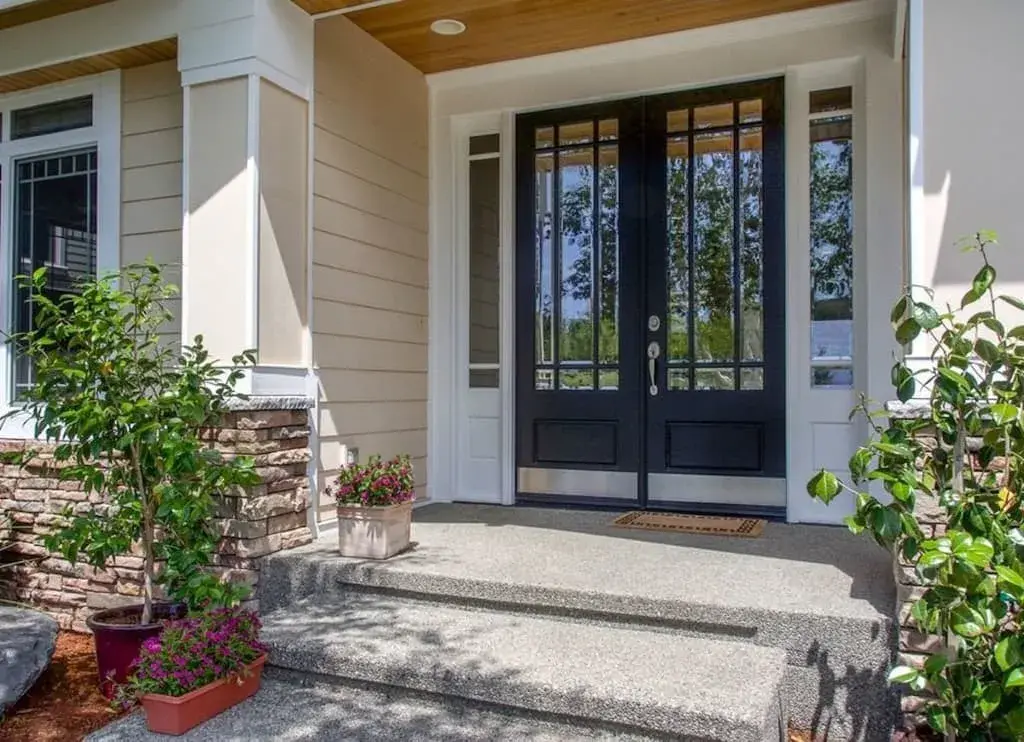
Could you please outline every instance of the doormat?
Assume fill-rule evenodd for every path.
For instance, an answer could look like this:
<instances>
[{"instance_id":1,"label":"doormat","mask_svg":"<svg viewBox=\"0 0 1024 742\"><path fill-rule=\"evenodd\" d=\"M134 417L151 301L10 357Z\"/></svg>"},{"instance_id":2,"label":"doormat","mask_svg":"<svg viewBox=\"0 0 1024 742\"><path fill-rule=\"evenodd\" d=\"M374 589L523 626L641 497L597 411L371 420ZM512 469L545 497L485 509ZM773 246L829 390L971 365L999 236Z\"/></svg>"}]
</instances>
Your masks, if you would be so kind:
<instances>
[{"instance_id":1,"label":"doormat","mask_svg":"<svg viewBox=\"0 0 1024 742\"><path fill-rule=\"evenodd\" d=\"M636 511L631 511L615 519L611 525L626 528L659 531L667 531L748 538L756 538L762 535L766 522L760 519L707 516Z\"/></svg>"}]
</instances>

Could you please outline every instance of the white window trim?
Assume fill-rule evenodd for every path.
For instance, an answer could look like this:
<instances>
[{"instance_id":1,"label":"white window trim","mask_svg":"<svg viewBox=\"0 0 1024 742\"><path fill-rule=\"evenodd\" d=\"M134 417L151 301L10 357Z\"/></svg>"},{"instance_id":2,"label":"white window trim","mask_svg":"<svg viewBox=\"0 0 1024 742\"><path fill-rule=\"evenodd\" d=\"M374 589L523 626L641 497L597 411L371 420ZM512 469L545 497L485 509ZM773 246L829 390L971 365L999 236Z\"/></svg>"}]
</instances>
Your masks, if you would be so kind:
<instances>
[{"instance_id":1,"label":"white window trim","mask_svg":"<svg viewBox=\"0 0 1024 742\"><path fill-rule=\"evenodd\" d=\"M14 162L25 157L52 154L94 145L97 149L97 275L115 272L120 266L121 159L121 72L116 70L67 82L0 96L0 167L3 173L0 190L0 329L9 332L13 321L13 304L10 287L14 273L13 230ZM10 141L11 113L16 110L89 95L93 101L93 125L89 127ZM0 357L0 415L12 410L13 378L13 352L5 342ZM0 438L34 438L34 423L26 417L16 416L5 421L0 429Z\"/></svg>"}]
</instances>

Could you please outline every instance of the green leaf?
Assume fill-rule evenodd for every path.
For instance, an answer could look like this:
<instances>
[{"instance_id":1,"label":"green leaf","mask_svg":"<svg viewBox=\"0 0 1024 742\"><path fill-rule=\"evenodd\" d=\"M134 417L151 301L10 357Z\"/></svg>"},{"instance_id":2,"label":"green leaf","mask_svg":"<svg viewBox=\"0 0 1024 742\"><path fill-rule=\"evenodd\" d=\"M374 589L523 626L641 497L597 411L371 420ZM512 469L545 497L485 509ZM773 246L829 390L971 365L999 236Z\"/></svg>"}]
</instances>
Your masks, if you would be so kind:
<instances>
[{"instance_id":1,"label":"green leaf","mask_svg":"<svg viewBox=\"0 0 1024 742\"><path fill-rule=\"evenodd\" d=\"M1024 668L1016 668L1009 673L1004 680L1003 685L1005 689L1024 687Z\"/></svg>"},{"instance_id":2,"label":"green leaf","mask_svg":"<svg viewBox=\"0 0 1024 742\"><path fill-rule=\"evenodd\" d=\"M946 563L949 559L948 555L942 553L937 551L924 552L918 561L918 566L922 569L929 569L940 566Z\"/></svg>"},{"instance_id":3,"label":"green leaf","mask_svg":"<svg viewBox=\"0 0 1024 742\"><path fill-rule=\"evenodd\" d=\"M976 292L980 296L989 290L996 278L996 269L990 265L985 264L978 272L974 278L972 284L972 291Z\"/></svg>"},{"instance_id":4,"label":"green leaf","mask_svg":"<svg viewBox=\"0 0 1024 742\"><path fill-rule=\"evenodd\" d=\"M916 380L913 374L903 363L898 363L893 366L891 377L892 382L897 392L897 398L902 402L906 402L913 398L917 388Z\"/></svg>"},{"instance_id":5,"label":"green leaf","mask_svg":"<svg viewBox=\"0 0 1024 742\"><path fill-rule=\"evenodd\" d=\"M1001 426L1009 424L1018 419L1021 412L1020 408L1014 405L1005 403L993 404L988 410L994 423Z\"/></svg>"},{"instance_id":6,"label":"green leaf","mask_svg":"<svg viewBox=\"0 0 1024 742\"><path fill-rule=\"evenodd\" d=\"M988 718L997 709L1002 701L1003 696L1002 689L998 684L993 683L987 686L984 691L978 699L978 706L984 718Z\"/></svg>"},{"instance_id":7,"label":"green leaf","mask_svg":"<svg viewBox=\"0 0 1024 742\"><path fill-rule=\"evenodd\" d=\"M954 633L962 637L969 638L973 638L979 636L984 633L984 629L985 619L979 612L967 605L962 605L951 611L951 627Z\"/></svg>"},{"instance_id":8,"label":"green leaf","mask_svg":"<svg viewBox=\"0 0 1024 742\"><path fill-rule=\"evenodd\" d=\"M807 489L812 498L818 499L827 504L831 502L841 491L841 486L835 475L823 469L808 482Z\"/></svg>"},{"instance_id":9,"label":"green leaf","mask_svg":"<svg viewBox=\"0 0 1024 742\"><path fill-rule=\"evenodd\" d=\"M1005 566L996 566L995 570L999 578L1001 585L1007 586L1011 586L1020 590L1024 590L1024 578L1017 571Z\"/></svg>"},{"instance_id":10,"label":"green leaf","mask_svg":"<svg viewBox=\"0 0 1024 742\"><path fill-rule=\"evenodd\" d=\"M906 314L909 304L909 296L903 296L893 307L890 314L890 320L894 330L898 327Z\"/></svg>"},{"instance_id":11,"label":"green leaf","mask_svg":"<svg viewBox=\"0 0 1024 742\"><path fill-rule=\"evenodd\" d=\"M965 549L957 553L957 556L966 560L975 566L983 569L987 568L994 555L994 549L992 544L987 539L981 538L977 538Z\"/></svg>"},{"instance_id":12,"label":"green leaf","mask_svg":"<svg viewBox=\"0 0 1024 742\"><path fill-rule=\"evenodd\" d=\"M888 673L888 682L892 684L909 684L915 680L920 674L917 669L907 666L896 666Z\"/></svg>"},{"instance_id":13,"label":"green leaf","mask_svg":"<svg viewBox=\"0 0 1024 742\"><path fill-rule=\"evenodd\" d=\"M1019 310L1024 311L1024 301L1016 297L1008 295L1001 295L997 298Z\"/></svg>"},{"instance_id":14,"label":"green leaf","mask_svg":"<svg viewBox=\"0 0 1024 742\"><path fill-rule=\"evenodd\" d=\"M936 706L931 706L926 711L926 716L929 726L934 730L942 734L946 733L948 729L948 712L943 708Z\"/></svg>"},{"instance_id":15,"label":"green leaf","mask_svg":"<svg viewBox=\"0 0 1024 742\"><path fill-rule=\"evenodd\" d=\"M934 676L943 671L948 664L948 657L943 654L933 654L925 661L924 668L925 673L930 676Z\"/></svg>"},{"instance_id":16,"label":"green leaf","mask_svg":"<svg viewBox=\"0 0 1024 742\"><path fill-rule=\"evenodd\" d=\"M916 339L922 330L921 326L915 318L911 317L905 320L896 328L895 337L898 342L902 345L908 345Z\"/></svg>"},{"instance_id":17,"label":"green leaf","mask_svg":"<svg viewBox=\"0 0 1024 742\"><path fill-rule=\"evenodd\" d=\"M998 665L1004 672L1021 663L1018 641L1016 637L1009 636L1001 640L995 647L994 655Z\"/></svg>"},{"instance_id":18,"label":"green leaf","mask_svg":"<svg viewBox=\"0 0 1024 742\"><path fill-rule=\"evenodd\" d=\"M996 363L1000 358L1000 352L997 346L992 342L984 338L979 338L975 343L974 350L977 355L985 361L990 364Z\"/></svg>"},{"instance_id":19,"label":"green leaf","mask_svg":"<svg viewBox=\"0 0 1024 742\"><path fill-rule=\"evenodd\" d=\"M913 317L924 331L930 330L934 329L940 325L940 320L938 312L931 306L922 302L915 302L914 308Z\"/></svg>"}]
</instances>

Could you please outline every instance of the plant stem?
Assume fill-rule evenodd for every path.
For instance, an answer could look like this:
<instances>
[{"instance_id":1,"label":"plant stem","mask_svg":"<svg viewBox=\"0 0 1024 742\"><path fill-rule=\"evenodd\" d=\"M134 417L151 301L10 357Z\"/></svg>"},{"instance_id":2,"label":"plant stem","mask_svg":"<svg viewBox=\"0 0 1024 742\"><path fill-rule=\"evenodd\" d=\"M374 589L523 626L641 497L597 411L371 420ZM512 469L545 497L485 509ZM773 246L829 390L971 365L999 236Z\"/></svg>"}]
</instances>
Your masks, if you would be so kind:
<instances>
[{"instance_id":1,"label":"plant stem","mask_svg":"<svg viewBox=\"0 0 1024 742\"><path fill-rule=\"evenodd\" d=\"M146 489L139 459L140 452L137 441L131 447L132 464L136 477L143 517L142 532L142 541L144 556L144 582L143 586L144 596L143 612L141 621L144 625L152 622L153 606L153 592L155 565L154 550L154 520L151 500Z\"/></svg>"}]
</instances>

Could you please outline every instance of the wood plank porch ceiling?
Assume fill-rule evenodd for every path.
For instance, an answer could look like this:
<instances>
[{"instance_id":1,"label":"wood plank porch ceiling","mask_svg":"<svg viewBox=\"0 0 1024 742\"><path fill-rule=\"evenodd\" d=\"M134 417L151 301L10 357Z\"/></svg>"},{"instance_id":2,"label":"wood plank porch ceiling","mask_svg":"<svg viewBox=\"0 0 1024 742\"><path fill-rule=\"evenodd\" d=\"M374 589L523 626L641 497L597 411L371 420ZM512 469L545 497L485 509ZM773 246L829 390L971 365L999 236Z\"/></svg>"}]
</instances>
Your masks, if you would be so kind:
<instances>
[{"instance_id":1,"label":"wood plank porch ceiling","mask_svg":"<svg viewBox=\"0 0 1024 742\"><path fill-rule=\"evenodd\" d=\"M0 30L41 20L104 4L114 0L38 0L35 2L31 2L0 11Z\"/></svg>"},{"instance_id":2,"label":"wood plank porch ceiling","mask_svg":"<svg viewBox=\"0 0 1024 742\"><path fill-rule=\"evenodd\" d=\"M351 12L346 17L426 74L657 35L834 4L845 0L403 0ZM292 0L312 15L362 5L358 0ZM459 36L439 36L429 30L431 22L447 17L464 22L468 30Z\"/></svg>"}]
</instances>

